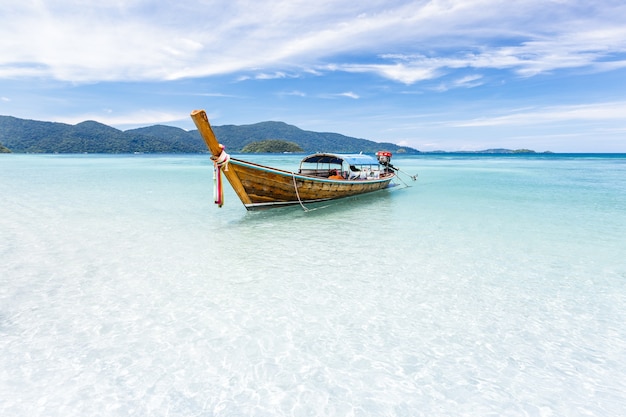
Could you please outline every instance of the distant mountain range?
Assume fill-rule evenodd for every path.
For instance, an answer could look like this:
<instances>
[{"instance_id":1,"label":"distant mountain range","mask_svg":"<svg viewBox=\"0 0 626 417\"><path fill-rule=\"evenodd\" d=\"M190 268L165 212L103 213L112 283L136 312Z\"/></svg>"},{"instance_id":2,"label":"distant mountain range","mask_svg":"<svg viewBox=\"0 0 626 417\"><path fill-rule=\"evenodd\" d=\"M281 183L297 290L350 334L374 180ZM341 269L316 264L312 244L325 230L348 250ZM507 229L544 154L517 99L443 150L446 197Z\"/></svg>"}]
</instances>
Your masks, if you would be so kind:
<instances>
[{"instance_id":1,"label":"distant mountain range","mask_svg":"<svg viewBox=\"0 0 626 417\"><path fill-rule=\"evenodd\" d=\"M95 121L87 121L74 125L50 122L21 119L9 116L0 116L0 153L3 145L14 153L198 153L208 152L206 146L197 130L188 131L171 126L157 125L123 131ZM403 147L390 143L382 143L350 137L335 133L323 133L303 130L282 122L269 121L248 125L235 125L213 126L213 130L220 142L232 153L240 152L247 144L268 139L276 139L297 143L306 153L321 152L356 153L374 153L379 150L388 150L395 153L417 154L421 152L409 147Z\"/></svg>"}]
</instances>

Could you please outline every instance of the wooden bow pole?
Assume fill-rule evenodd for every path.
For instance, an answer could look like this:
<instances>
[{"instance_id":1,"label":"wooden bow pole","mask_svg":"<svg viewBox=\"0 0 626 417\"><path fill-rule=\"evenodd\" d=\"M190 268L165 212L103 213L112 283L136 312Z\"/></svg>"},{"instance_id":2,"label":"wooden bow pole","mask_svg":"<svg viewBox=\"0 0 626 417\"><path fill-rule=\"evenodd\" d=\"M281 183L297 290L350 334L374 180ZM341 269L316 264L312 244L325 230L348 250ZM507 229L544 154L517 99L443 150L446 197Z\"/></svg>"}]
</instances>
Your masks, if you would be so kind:
<instances>
[{"instance_id":1,"label":"wooden bow pole","mask_svg":"<svg viewBox=\"0 0 626 417\"><path fill-rule=\"evenodd\" d=\"M224 150L224 147L218 141L210 125L206 112L203 110L193 110L190 115L213 157L218 159ZM235 170L230 170L224 169L223 173L241 200L245 204L251 204L252 202L244 188Z\"/></svg>"}]
</instances>

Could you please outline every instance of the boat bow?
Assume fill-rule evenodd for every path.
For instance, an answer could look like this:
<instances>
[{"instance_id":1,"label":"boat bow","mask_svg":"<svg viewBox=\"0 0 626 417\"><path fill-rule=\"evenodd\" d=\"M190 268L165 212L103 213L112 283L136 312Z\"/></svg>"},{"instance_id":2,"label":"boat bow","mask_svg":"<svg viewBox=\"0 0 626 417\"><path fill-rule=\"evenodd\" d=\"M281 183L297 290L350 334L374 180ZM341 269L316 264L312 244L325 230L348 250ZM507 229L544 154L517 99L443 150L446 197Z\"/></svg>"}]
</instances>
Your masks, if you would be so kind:
<instances>
[{"instance_id":1,"label":"boat bow","mask_svg":"<svg viewBox=\"0 0 626 417\"><path fill-rule=\"evenodd\" d=\"M229 182L244 205L248 206L252 202L236 172L232 170L225 169L223 164L218 165L218 161L228 160L230 156L224 151L225 147L219 143L210 125L207 114L204 110L195 110L191 113L191 117L212 155L212 159L216 167L216 176L224 174ZM223 203L223 197L221 202Z\"/></svg>"}]
</instances>

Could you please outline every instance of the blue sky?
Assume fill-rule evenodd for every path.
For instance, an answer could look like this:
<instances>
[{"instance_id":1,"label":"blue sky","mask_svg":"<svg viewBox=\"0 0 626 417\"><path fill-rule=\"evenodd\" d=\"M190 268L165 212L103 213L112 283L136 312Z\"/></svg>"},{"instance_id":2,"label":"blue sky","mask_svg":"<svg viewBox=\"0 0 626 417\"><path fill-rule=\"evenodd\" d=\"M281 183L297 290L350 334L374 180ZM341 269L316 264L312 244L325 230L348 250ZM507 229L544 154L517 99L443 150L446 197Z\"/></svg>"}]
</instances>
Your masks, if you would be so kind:
<instances>
[{"instance_id":1,"label":"blue sky","mask_svg":"<svg viewBox=\"0 0 626 417\"><path fill-rule=\"evenodd\" d=\"M443 0L439 1L345 0L190 0L183 2L147 0L4 0L0 6L0 114L22 118L69 123L94 120L122 129L161 124L194 129L189 113L198 107L206 110L213 125L253 123L270 120L283 121L307 130L338 133L378 141L388 141L424 150L477 150L491 148L524 148L562 152L626 152L626 4L621 0Z\"/></svg>"}]
</instances>

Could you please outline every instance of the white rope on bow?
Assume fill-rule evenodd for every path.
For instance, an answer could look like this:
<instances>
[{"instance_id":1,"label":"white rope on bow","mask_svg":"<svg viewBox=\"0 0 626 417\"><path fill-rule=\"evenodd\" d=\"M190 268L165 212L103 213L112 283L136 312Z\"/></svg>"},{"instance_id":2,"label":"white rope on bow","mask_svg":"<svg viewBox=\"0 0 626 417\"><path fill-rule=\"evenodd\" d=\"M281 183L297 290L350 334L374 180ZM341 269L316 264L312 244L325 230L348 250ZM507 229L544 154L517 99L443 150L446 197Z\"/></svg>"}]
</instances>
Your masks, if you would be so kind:
<instances>
[{"instance_id":1,"label":"white rope on bow","mask_svg":"<svg viewBox=\"0 0 626 417\"><path fill-rule=\"evenodd\" d=\"M214 200L216 205L217 203L219 207L222 207L224 201L223 194L222 175L222 170L228 171L228 164L230 160L230 155L224 151L224 146L220 144L221 152L219 156L210 156L214 163Z\"/></svg>"},{"instance_id":2,"label":"white rope on bow","mask_svg":"<svg viewBox=\"0 0 626 417\"><path fill-rule=\"evenodd\" d=\"M218 157L212 156L211 158L216 166L220 168L223 166L225 171L228 171L228 164L230 160L230 155L224 151L224 146L220 144L221 149L222 149L220 154Z\"/></svg>"}]
</instances>

